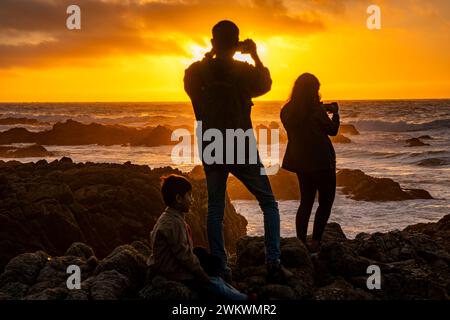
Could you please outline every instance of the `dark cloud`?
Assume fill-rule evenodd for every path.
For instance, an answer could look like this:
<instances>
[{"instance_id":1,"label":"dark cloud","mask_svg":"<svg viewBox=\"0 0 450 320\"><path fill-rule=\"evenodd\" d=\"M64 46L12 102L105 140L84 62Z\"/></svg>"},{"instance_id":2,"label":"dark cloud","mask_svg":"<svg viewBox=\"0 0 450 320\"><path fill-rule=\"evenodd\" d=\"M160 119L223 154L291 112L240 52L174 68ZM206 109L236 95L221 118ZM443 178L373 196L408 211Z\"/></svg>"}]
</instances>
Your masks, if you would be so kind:
<instances>
[{"instance_id":1,"label":"dark cloud","mask_svg":"<svg viewBox=\"0 0 450 320\"><path fill-rule=\"evenodd\" d=\"M155 1L149 2L137 1L63 0L59 1L45 0L0 0L0 67L56 65L70 63L90 63L103 56L118 54L175 55L188 55L179 41L182 38L197 42L205 36L210 36L210 30L213 24L222 19L230 19L236 22L244 34L258 34L266 37L285 34L296 35L321 31L324 27L318 16L309 10L293 15L282 0L252 0L230 1L219 0L189 1ZM82 30L71 31L66 29L66 7L75 3L81 7ZM32 43L18 43L2 42L2 36L12 33L22 33L21 39L32 33L46 35L51 41L35 39Z\"/></svg>"}]
</instances>

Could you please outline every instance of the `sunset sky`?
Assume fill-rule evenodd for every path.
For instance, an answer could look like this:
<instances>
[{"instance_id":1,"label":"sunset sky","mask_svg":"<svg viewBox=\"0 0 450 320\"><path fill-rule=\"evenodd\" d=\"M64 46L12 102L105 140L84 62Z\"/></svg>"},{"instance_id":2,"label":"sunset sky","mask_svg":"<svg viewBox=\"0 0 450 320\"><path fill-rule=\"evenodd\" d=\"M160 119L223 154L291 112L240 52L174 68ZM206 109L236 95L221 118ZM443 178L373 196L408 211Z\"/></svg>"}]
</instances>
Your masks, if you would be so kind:
<instances>
[{"instance_id":1,"label":"sunset sky","mask_svg":"<svg viewBox=\"0 0 450 320\"><path fill-rule=\"evenodd\" d=\"M296 77L304 72L314 73L322 83L322 97L327 100L340 99L450 98L450 1L446 0L283 0L198 0L162 0L156 1L129 0L0 0L0 101L186 101L182 80L185 68L210 48L211 27L221 19L233 20L240 27L242 39L251 38L257 42L261 58L271 71L273 80L273 90L264 96L262 100L285 100ZM66 7L75 3L81 7L81 30L67 30L66 25ZM381 6L382 30L367 30L367 8L371 3Z\"/></svg>"}]
</instances>

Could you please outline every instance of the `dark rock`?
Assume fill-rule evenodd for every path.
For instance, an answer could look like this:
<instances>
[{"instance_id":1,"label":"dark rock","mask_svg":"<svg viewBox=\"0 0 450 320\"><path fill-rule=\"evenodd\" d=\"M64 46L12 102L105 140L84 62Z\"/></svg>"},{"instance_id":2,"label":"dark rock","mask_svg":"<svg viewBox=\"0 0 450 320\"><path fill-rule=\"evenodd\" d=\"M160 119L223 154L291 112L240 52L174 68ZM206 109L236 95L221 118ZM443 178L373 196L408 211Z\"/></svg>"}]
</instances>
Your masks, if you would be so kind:
<instances>
[{"instance_id":1,"label":"dark rock","mask_svg":"<svg viewBox=\"0 0 450 320\"><path fill-rule=\"evenodd\" d=\"M91 256L95 256L93 249L89 246L83 243L77 242L75 242L67 249L64 255L69 256L73 256L80 257L85 259L89 259Z\"/></svg>"},{"instance_id":2,"label":"dark rock","mask_svg":"<svg viewBox=\"0 0 450 320\"><path fill-rule=\"evenodd\" d=\"M96 123L85 124L69 119L64 122L54 124L51 130L36 132L31 132L23 128L14 128L0 133L0 144L25 143L35 143L43 145L84 145L88 144L111 145L123 145L127 144L134 145L157 146L162 145L172 145L178 143L171 140L171 130L163 126L152 127L148 127L141 129L119 125L104 125Z\"/></svg>"},{"instance_id":3,"label":"dark rock","mask_svg":"<svg viewBox=\"0 0 450 320\"><path fill-rule=\"evenodd\" d=\"M133 285L137 287L145 281L147 266L145 257L139 253L136 249L129 245L124 245L116 248L113 252L100 262L95 271L96 274L99 274L103 272L113 270L117 271L128 278L130 281L129 285Z\"/></svg>"},{"instance_id":4,"label":"dark rock","mask_svg":"<svg viewBox=\"0 0 450 320\"><path fill-rule=\"evenodd\" d=\"M11 125L22 124L36 126L49 125L49 123L47 122L43 122L36 119L26 118L19 118L10 117L6 118L1 118L0 121L0 125Z\"/></svg>"},{"instance_id":5,"label":"dark rock","mask_svg":"<svg viewBox=\"0 0 450 320\"><path fill-rule=\"evenodd\" d=\"M181 283L173 281L168 281L161 277L155 277L150 284L149 284L139 292L139 297L144 300L162 301L182 301L195 299L195 294L186 286Z\"/></svg>"},{"instance_id":6,"label":"dark rock","mask_svg":"<svg viewBox=\"0 0 450 320\"><path fill-rule=\"evenodd\" d=\"M348 124L341 124L339 128L338 134L344 134L357 135L361 134L359 132L354 125Z\"/></svg>"},{"instance_id":7,"label":"dark rock","mask_svg":"<svg viewBox=\"0 0 450 320\"><path fill-rule=\"evenodd\" d=\"M263 299L278 299L282 298L303 299L311 296L313 291L314 281L314 268L309 255L308 251L302 242L296 238L283 238L280 243L282 264L292 272L293 276L288 279L288 284L281 286L272 286L265 282L267 274L265 263L265 250L263 237L242 237L237 245L237 255L236 266L233 270L234 279L239 284L238 288L245 292L254 292L262 296Z\"/></svg>"},{"instance_id":8,"label":"dark rock","mask_svg":"<svg viewBox=\"0 0 450 320\"><path fill-rule=\"evenodd\" d=\"M342 276L346 278L351 277L365 275L367 274L367 267L373 263L371 260L361 256L359 256L355 250L344 243L340 242L332 242L323 244L319 254L319 259L330 273L337 276Z\"/></svg>"},{"instance_id":9,"label":"dark rock","mask_svg":"<svg viewBox=\"0 0 450 320\"><path fill-rule=\"evenodd\" d=\"M414 163L420 166L431 167L441 166L445 166L450 164L450 159L444 158L426 158L428 159L423 159L416 162Z\"/></svg>"},{"instance_id":10,"label":"dark rock","mask_svg":"<svg viewBox=\"0 0 450 320\"><path fill-rule=\"evenodd\" d=\"M334 143L351 143L351 140L345 136L341 134L336 135L338 136L334 136L330 137L330 140Z\"/></svg>"},{"instance_id":11,"label":"dark rock","mask_svg":"<svg viewBox=\"0 0 450 320\"><path fill-rule=\"evenodd\" d=\"M238 241L236 250L237 256L237 264L239 268L243 268L248 267L261 265L265 263L264 241L264 237L249 237L247 236L242 238Z\"/></svg>"},{"instance_id":12,"label":"dark rock","mask_svg":"<svg viewBox=\"0 0 450 320\"><path fill-rule=\"evenodd\" d=\"M49 157L54 156L54 153L50 152L44 147L37 144L21 148L5 146L0 146L0 157L7 158L17 158L38 157Z\"/></svg>"},{"instance_id":13,"label":"dark rock","mask_svg":"<svg viewBox=\"0 0 450 320\"><path fill-rule=\"evenodd\" d=\"M63 158L58 161L21 164L12 161L0 163L0 232L2 236L0 243L0 270L12 258L22 253L43 250L54 256L61 255L75 242L85 243L93 249L98 257L102 259L118 246L136 241L146 242L153 226L165 207L160 191L160 176L173 173L182 174L179 170L169 168L151 169L147 166L110 164L74 164L70 158ZM207 246L206 224L207 206L207 194L205 180L193 180L193 194L195 199L187 220L192 229L195 245ZM237 213L227 198L224 225L226 249L233 253L237 239L246 233L246 219ZM140 251L150 253L142 246L138 245Z\"/></svg>"},{"instance_id":14,"label":"dark rock","mask_svg":"<svg viewBox=\"0 0 450 320\"><path fill-rule=\"evenodd\" d=\"M261 289L258 293L258 298L262 300L292 300L296 298L295 292L291 287L284 285L271 284L263 287Z\"/></svg>"},{"instance_id":15,"label":"dark rock","mask_svg":"<svg viewBox=\"0 0 450 320\"><path fill-rule=\"evenodd\" d=\"M284 285L266 283L264 237L243 237L238 241L236 255L229 259L233 272L234 286L245 293L256 292L261 300L315 299L320 300L356 300L419 299L448 300L450 291L450 254L446 246L448 242L450 214L436 223L411 226L402 231L394 231L386 233L360 234L353 240L348 240L337 223L327 225L320 253L312 257L302 242L296 238L281 238L281 258L283 265L294 274ZM145 243L136 241L131 245L119 246L97 265L88 261L98 259L81 243L73 244L66 252L80 252L80 257L72 255L55 257L48 261L47 255L40 253L20 255L11 261L0 276L0 299L59 299L81 300L102 299L112 300L123 299L170 300L215 299L192 291L182 283L168 281L156 275L148 284L143 278L146 272L144 257L150 250ZM66 286L67 275L65 271L69 264L80 265L82 280L80 290L68 290ZM377 265L381 271L381 290L371 290L367 289L368 266Z\"/></svg>"},{"instance_id":16,"label":"dark rock","mask_svg":"<svg viewBox=\"0 0 450 320\"><path fill-rule=\"evenodd\" d=\"M347 240L346 236L341 227L338 223L335 223L331 222L333 223L328 223L325 228L324 233L322 237L322 241L323 243L330 242L338 242Z\"/></svg>"},{"instance_id":17,"label":"dark rock","mask_svg":"<svg viewBox=\"0 0 450 320\"><path fill-rule=\"evenodd\" d=\"M426 235L430 237L434 241L440 245L448 252L450 252L450 215L446 215L436 223L421 223L410 226L404 229L405 232L412 233L421 233Z\"/></svg>"},{"instance_id":18,"label":"dark rock","mask_svg":"<svg viewBox=\"0 0 450 320\"><path fill-rule=\"evenodd\" d=\"M10 282L1 287L0 290L0 296L4 295L5 299L12 300L17 300L21 299L25 296L29 289L29 286L23 283L19 282ZM0 300L2 300L1 297Z\"/></svg>"},{"instance_id":19,"label":"dark rock","mask_svg":"<svg viewBox=\"0 0 450 320\"><path fill-rule=\"evenodd\" d=\"M141 241L134 241L131 245L133 248L145 258L151 257L152 251L150 247L150 246L145 243Z\"/></svg>"},{"instance_id":20,"label":"dark rock","mask_svg":"<svg viewBox=\"0 0 450 320\"><path fill-rule=\"evenodd\" d=\"M108 270L110 271L105 271L97 275L92 282L91 289L90 287L91 296L93 300L118 300L127 297L130 293L131 288L132 290L132 285L129 278L115 270Z\"/></svg>"},{"instance_id":21,"label":"dark rock","mask_svg":"<svg viewBox=\"0 0 450 320\"><path fill-rule=\"evenodd\" d=\"M305 267L309 269L313 268L311 261L309 257L309 251L300 239L292 237L294 238L282 238L280 243L281 255L281 259L283 263L286 267L292 268Z\"/></svg>"},{"instance_id":22,"label":"dark rock","mask_svg":"<svg viewBox=\"0 0 450 320\"><path fill-rule=\"evenodd\" d=\"M427 144L423 142L418 138L410 138L412 139L408 139L405 141L408 145L405 146L409 147L424 146L428 146L431 144Z\"/></svg>"},{"instance_id":23,"label":"dark rock","mask_svg":"<svg viewBox=\"0 0 450 320\"><path fill-rule=\"evenodd\" d=\"M0 276L0 287L1 287L8 283L13 282L19 282L25 284L30 285L34 284L41 270L42 270L49 260L49 256L43 251L39 251L34 253L25 253L18 256L12 259L6 266L4 272Z\"/></svg>"},{"instance_id":24,"label":"dark rock","mask_svg":"<svg viewBox=\"0 0 450 320\"><path fill-rule=\"evenodd\" d=\"M48 288L43 291L34 294L28 295L23 299L27 300L64 300L68 294L68 288L58 287L56 288Z\"/></svg>"},{"instance_id":25,"label":"dark rock","mask_svg":"<svg viewBox=\"0 0 450 320\"><path fill-rule=\"evenodd\" d=\"M326 286L319 288L314 294L314 299L317 300L372 300L373 298L369 293L362 290L358 288L354 288L350 283L341 278L339 278L332 283Z\"/></svg>"},{"instance_id":26,"label":"dark rock","mask_svg":"<svg viewBox=\"0 0 450 320\"><path fill-rule=\"evenodd\" d=\"M350 196L350 199L368 201L395 201L415 199L433 199L427 191L419 189L401 189L400 184L389 178L375 178L367 175L360 170L342 169L337 172L337 185L343 187L342 191L346 194Z\"/></svg>"}]
</instances>

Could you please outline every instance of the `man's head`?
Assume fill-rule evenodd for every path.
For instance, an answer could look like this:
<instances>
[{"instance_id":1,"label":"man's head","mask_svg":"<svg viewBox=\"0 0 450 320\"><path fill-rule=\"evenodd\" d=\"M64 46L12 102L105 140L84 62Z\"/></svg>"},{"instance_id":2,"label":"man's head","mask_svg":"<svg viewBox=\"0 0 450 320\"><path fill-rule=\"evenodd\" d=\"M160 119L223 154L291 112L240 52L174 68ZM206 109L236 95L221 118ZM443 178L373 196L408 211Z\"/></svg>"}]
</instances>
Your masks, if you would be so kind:
<instances>
[{"instance_id":1,"label":"man's head","mask_svg":"<svg viewBox=\"0 0 450 320\"><path fill-rule=\"evenodd\" d=\"M211 40L212 45L214 49L217 53L226 53L234 55L238 46L239 40L239 29L236 24L228 20L224 20L219 22L213 27L212 32L213 37Z\"/></svg>"},{"instance_id":2,"label":"man's head","mask_svg":"<svg viewBox=\"0 0 450 320\"><path fill-rule=\"evenodd\" d=\"M178 210L182 212L188 212L192 202L192 186L190 182L184 177L179 175L171 174L172 175L161 177L162 181L161 190L164 202L167 206Z\"/></svg>"}]
</instances>

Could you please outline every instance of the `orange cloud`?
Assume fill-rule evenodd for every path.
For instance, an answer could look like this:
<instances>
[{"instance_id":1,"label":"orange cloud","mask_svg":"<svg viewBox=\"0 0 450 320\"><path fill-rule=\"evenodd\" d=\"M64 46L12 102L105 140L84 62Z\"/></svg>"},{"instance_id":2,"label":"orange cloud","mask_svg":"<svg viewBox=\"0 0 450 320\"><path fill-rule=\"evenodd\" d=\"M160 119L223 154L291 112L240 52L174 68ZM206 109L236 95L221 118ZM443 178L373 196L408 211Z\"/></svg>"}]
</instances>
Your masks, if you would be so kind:
<instances>
[{"instance_id":1,"label":"orange cloud","mask_svg":"<svg viewBox=\"0 0 450 320\"><path fill-rule=\"evenodd\" d=\"M201 43L204 36L209 35L211 27L218 21L225 18L234 19L247 33L256 31L267 36L285 34L298 34L311 33L323 30L323 25L318 16L312 12L308 12L292 15L280 0L260 0L231 2L222 0L194 1L102 1L88 0L76 1L81 9L82 29L74 31L65 28L66 7L74 1L12 0L2 0L0 14L0 68L19 66L35 67L64 65L75 63L85 65L98 62L99 58L114 55L168 55L189 56L180 42L181 38ZM14 44L12 38L17 39Z\"/></svg>"}]
</instances>

